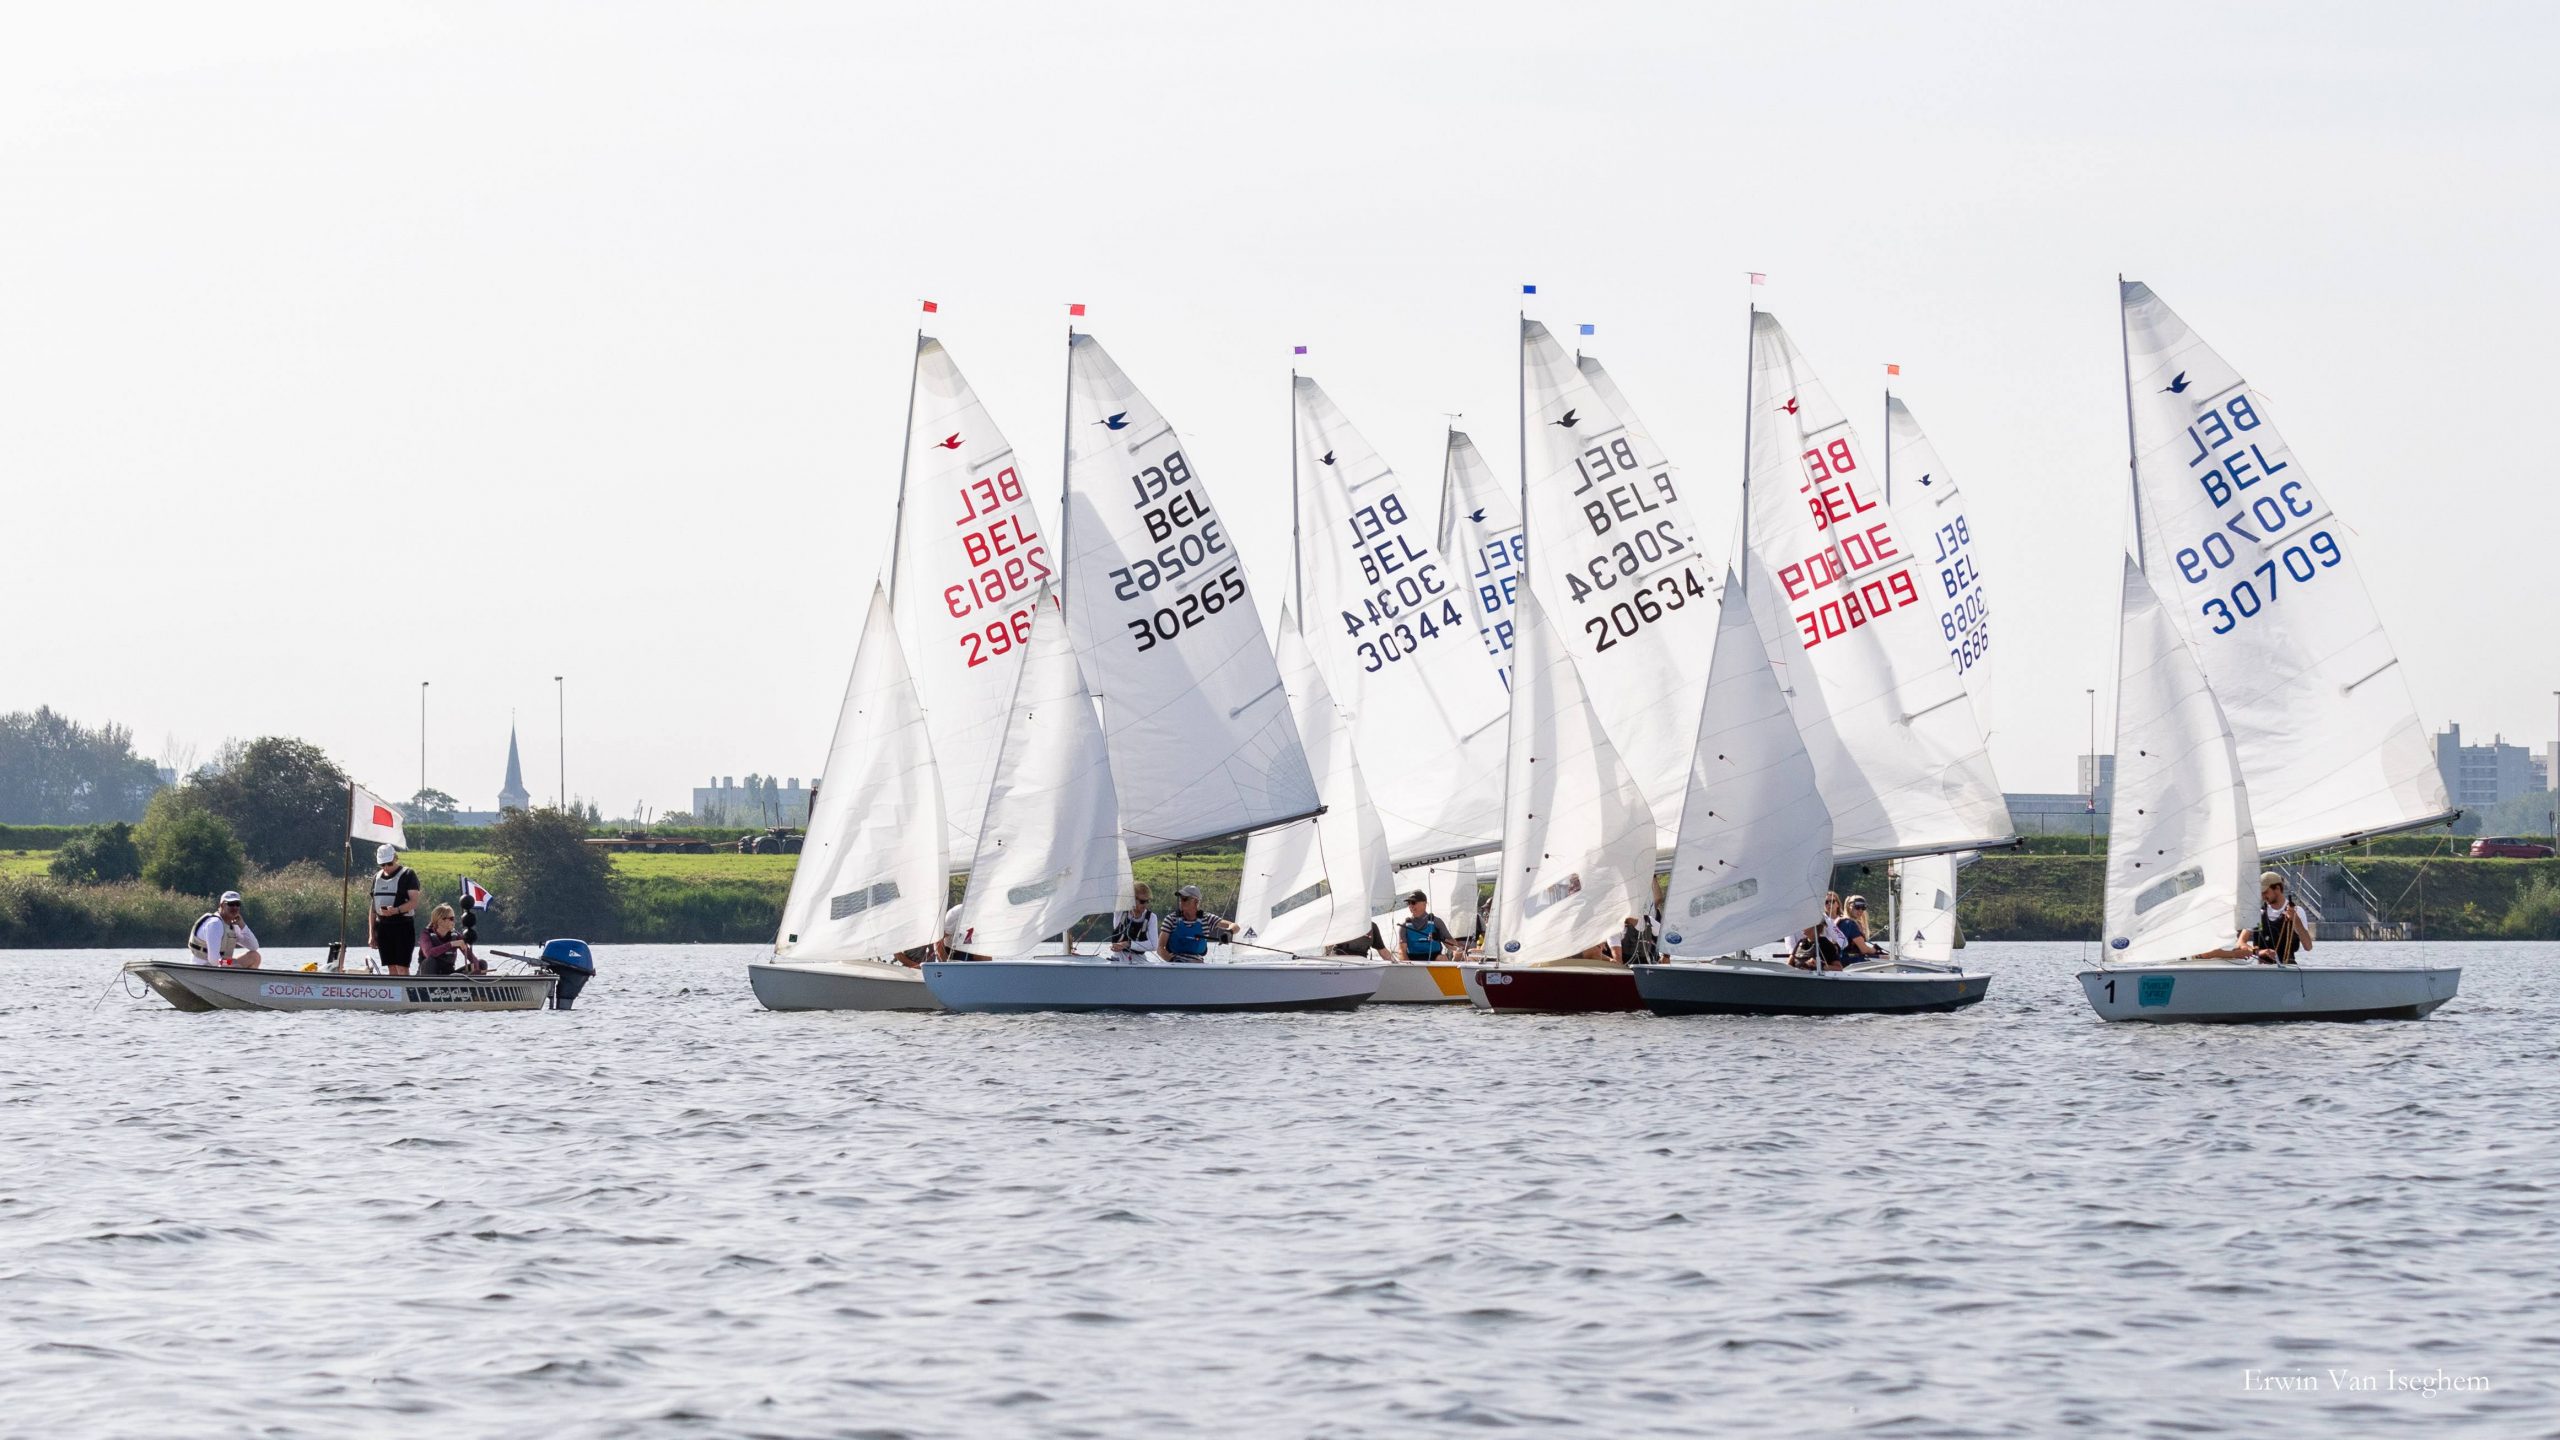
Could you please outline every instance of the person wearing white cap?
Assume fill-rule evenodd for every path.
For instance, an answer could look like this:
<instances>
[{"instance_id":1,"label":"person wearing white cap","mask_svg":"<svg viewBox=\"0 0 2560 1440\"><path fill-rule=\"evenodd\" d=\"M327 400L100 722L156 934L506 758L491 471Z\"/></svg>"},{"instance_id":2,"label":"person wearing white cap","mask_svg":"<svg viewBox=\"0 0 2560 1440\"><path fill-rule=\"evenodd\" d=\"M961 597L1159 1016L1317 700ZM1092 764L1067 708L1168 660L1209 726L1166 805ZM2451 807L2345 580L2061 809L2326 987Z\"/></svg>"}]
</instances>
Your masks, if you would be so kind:
<instances>
[{"instance_id":1,"label":"person wearing white cap","mask_svg":"<svg viewBox=\"0 0 2560 1440\"><path fill-rule=\"evenodd\" d=\"M399 975L408 975L416 941L416 912L421 886L414 871L400 863L397 848L385 843L377 849L378 871L372 883L368 938L386 972Z\"/></svg>"},{"instance_id":2,"label":"person wearing white cap","mask_svg":"<svg viewBox=\"0 0 2560 1440\"><path fill-rule=\"evenodd\" d=\"M259 968L263 961L257 938L244 921L242 896L236 891L226 891L221 895L216 909L202 916L191 931L188 943L191 954L198 963L230 967Z\"/></svg>"}]
</instances>

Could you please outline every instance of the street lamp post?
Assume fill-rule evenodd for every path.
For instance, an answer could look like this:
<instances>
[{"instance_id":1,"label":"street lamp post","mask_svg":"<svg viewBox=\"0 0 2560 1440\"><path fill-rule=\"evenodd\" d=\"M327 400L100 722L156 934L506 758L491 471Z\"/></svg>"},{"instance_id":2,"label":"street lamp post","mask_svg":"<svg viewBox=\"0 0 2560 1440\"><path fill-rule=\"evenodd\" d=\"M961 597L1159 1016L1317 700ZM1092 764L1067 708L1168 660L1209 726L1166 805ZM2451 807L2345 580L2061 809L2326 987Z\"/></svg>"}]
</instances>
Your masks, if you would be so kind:
<instances>
[{"instance_id":1,"label":"street lamp post","mask_svg":"<svg viewBox=\"0 0 2560 1440\"><path fill-rule=\"evenodd\" d=\"M2552 788L2553 822L2553 845L2560 848L2560 738L2556 738L2547 754L2546 765L2546 781ZM2560 718L2560 689L2553 692L2555 702L2555 716ZM2555 735L2560 735L2560 730L2555 730Z\"/></svg>"},{"instance_id":2,"label":"street lamp post","mask_svg":"<svg viewBox=\"0 0 2560 1440\"><path fill-rule=\"evenodd\" d=\"M556 732L557 736L559 777L556 806L565 811L565 681L563 676L555 675L555 685L557 689L557 705Z\"/></svg>"},{"instance_id":3,"label":"street lamp post","mask_svg":"<svg viewBox=\"0 0 2560 1440\"><path fill-rule=\"evenodd\" d=\"M2095 749L2096 725L2095 688L2091 687L2086 690L2088 702L2088 719L2089 742L2084 779L2085 798L2084 809L2086 828L2086 843L2084 853L2094 853L2095 807L2095 790L2098 778L2098 756Z\"/></svg>"}]
</instances>

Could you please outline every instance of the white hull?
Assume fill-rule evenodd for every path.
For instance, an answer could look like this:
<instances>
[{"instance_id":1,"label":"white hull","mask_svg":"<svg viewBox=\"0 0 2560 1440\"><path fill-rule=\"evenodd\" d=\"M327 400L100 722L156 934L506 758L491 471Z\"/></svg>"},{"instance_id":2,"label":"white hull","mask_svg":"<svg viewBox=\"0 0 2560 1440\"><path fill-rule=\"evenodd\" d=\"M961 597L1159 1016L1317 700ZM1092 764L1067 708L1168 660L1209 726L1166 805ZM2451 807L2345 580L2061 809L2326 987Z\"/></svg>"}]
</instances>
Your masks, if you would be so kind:
<instances>
[{"instance_id":1,"label":"white hull","mask_svg":"<svg viewBox=\"0 0 2560 1440\"><path fill-rule=\"evenodd\" d=\"M180 1010L195 1012L215 1010L353 1010L383 1012L539 1010L549 1003L559 979L551 973L462 976L433 976L260 969L135 960L124 967Z\"/></svg>"},{"instance_id":2,"label":"white hull","mask_svg":"<svg viewBox=\"0 0 2560 1440\"><path fill-rule=\"evenodd\" d=\"M1417 962L1391 961L1375 963L1381 979L1377 990L1368 1003L1381 1005L1468 1004L1468 976L1482 968L1480 962Z\"/></svg>"},{"instance_id":3,"label":"white hull","mask_svg":"<svg viewBox=\"0 0 2560 1440\"><path fill-rule=\"evenodd\" d=\"M779 1011L930 1011L942 1009L916 968L877 960L858 959L841 961L759 961L748 964L748 975L757 1000L767 1008Z\"/></svg>"},{"instance_id":4,"label":"white hull","mask_svg":"<svg viewBox=\"0 0 2560 1440\"><path fill-rule=\"evenodd\" d=\"M996 1013L1047 1011L1142 1010L1193 1011L1351 1009L1369 999L1380 986L1380 965L1359 962L1281 961L1266 963L1177 963L1063 958L929 963L923 967L926 985L946 1009L965 1012Z\"/></svg>"},{"instance_id":5,"label":"white hull","mask_svg":"<svg viewBox=\"0 0 2560 1440\"><path fill-rule=\"evenodd\" d=\"M2089 970L2079 976L2091 1004L2106 1021L2230 1023L2294 1020L2420 1019L2454 996L2462 973L2458 967L2395 968L2309 965L2271 965L2199 962Z\"/></svg>"}]
</instances>

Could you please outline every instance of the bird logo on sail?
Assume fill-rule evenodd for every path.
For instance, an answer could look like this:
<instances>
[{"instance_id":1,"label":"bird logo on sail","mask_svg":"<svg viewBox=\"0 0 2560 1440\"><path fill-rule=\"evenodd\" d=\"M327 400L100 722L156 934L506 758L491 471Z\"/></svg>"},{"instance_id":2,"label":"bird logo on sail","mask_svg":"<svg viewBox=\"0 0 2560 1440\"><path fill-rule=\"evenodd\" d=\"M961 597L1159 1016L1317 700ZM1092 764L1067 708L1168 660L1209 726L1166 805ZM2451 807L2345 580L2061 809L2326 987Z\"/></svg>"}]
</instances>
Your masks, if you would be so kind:
<instances>
[{"instance_id":1,"label":"bird logo on sail","mask_svg":"<svg viewBox=\"0 0 2560 1440\"><path fill-rule=\"evenodd\" d=\"M1095 423L1101 424L1108 430L1117 431L1127 427L1127 412L1116 412Z\"/></svg>"},{"instance_id":2,"label":"bird logo on sail","mask_svg":"<svg viewBox=\"0 0 2560 1440\"><path fill-rule=\"evenodd\" d=\"M1320 459L1320 463L1330 467L1336 463L1336 459L1335 452L1328 450Z\"/></svg>"},{"instance_id":3,"label":"bird logo on sail","mask_svg":"<svg viewBox=\"0 0 2560 1440\"><path fill-rule=\"evenodd\" d=\"M1570 409L1565 412L1561 418L1549 423L1568 429L1575 427L1578 423L1577 410Z\"/></svg>"},{"instance_id":4,"label":"bird logo on sail","mask_svg":"<svg viewBox=\"0 0 2560 1440\"><path fill-rule=\"evenodd\" d=\"M1798 402L1796 397L1790 396L1784 403L1782 407L1787 414L1794 415L1798 413Z\"/></svg>"},{"instance_id":5,"label":"bird logo on sail","mask_svg":"<svg viewBox=\"0 0 2560 1440\"><path fill-rule=\"evenodd\" d=\"M961 437L955 433L936 443L939 448L943 448L947 450L957 450L962 445Z\"/></svg>"},{"instance_id":6,"label":"bird logo on sail","mask_svg":"<svg viewBox=\"0 0 2560 1440\"><path fill-rule=\"evenodd\" d=\"M1471 522L1480 524L1484 522L1487 511L1481 507L1471 512L1468 517Z\"/></svg>"},{"instance_id":7,"label":"bird logo on sail","mask_svg":"<svg viewBox=\"0 0 2560 1440\"><path fill-rule=\"evenodd\" d=\"M2189 383L2185 372L2178 372L2168 386L2164 387L2160 393L2182 394L2188 387Z\"/></svg>"},{"instance_id":8,"label":"bird logo on sail","mask_svg":"<svg viewBox=\"0 0 2560 1440\"><path fill-rule=\"evenodd\" d=\"M1930 474L1924 473L1919 480L1922 485L1927 486L1932 483L1932 478Z\"/></svg>"}]
</instances>

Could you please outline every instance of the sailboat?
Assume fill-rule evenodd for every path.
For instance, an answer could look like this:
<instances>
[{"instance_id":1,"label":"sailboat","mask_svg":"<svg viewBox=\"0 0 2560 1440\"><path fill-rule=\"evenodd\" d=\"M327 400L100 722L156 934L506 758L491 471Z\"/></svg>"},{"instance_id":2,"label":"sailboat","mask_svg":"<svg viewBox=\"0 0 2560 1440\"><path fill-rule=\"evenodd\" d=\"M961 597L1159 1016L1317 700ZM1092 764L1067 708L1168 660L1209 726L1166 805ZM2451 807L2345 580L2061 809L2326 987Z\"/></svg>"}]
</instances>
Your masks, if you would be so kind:
<instances>
[{"instance_id":1,"label":"sailboat","mask_svg":"<svg viewBox=\"0 0 2560 1440\"><path fill-rule=\"evenodd\" d=\"M1133 885L1109 746L1066 619L1044 585L1006 723L968 884L951 938L955 950L994 959L934 961L923 965L924 981L945 1008L965 1012L1340 1009L1356 1007L1377 988L1372 966L1295 963L1172 963L1144 956L1032 956L1033 948L1091 915L1127 907Z\"/></svg>"},{"instance_id":2,"label":"sailboat","mask_svg":"<svg viewBox=\"0 0 2560 1440\"><path fill-rule=\"evenodd\" d=\"M1894 1013L1954 1009L1982 999L1989 978L1901 957L1864 961L1838 971L1808 970L1787 963L1795 934L1820 912L1831 872L1833 825L1802 736L1762 642L1753 595L1729 574L1664 913L1664 962L1635 967L1635 983L1648 1008L1661 1015ZM1752 951L1774 939L1781 946L1774 959Z\"/></svg>"},{"instance_id":3,"label":"sailboat","mask_svg":"<svg viewBox=\"0 0 2560 1440\"><path fill-rule=\"evenodd\" d=\"M915 969L895 963L898 950L929 944L939 932L952 860L974 855L1009 700L1028 639L1034 593L1056 575L1060 559L1038 515L1011 446L937 337L916 334L885 595L874 596L772 959L749 965L758 1000L775 1009L938 1009ZM847 885L895 876L896 897L855 895ZM926 883L919 868L928 860L944 867L945 879ZM909 911L931 915L920 930Z\"/></svg>"},{"instance_id":4,"label":"sailboat","mask_svg":"<svg viewBox=\"0 0 2560 1440\"><path fill-rule=\"evenodd\" d=\"M1436 536L1437 549L1464 579L1469 610L1495 672L1507 692L1514 639L1513 605L1526 576L1526 546L1516 496L1502 484L1469 435L1452 425L1446 435L1441 506Z\"/></svg>"},{"instance_id":5,"label":"sailboat","mask_svg":"<svg viewBox=\"0 0 2560 1440\"><path fill-rule=\"evenodd\" d=\"M1992 650L1983 546L1978 522L1965 503L1959 483L1900 396L1885 394L1885 494L1899 533L1912 545L1938 582L1923 587L1945 646L1975 710L1977 722L1987 739L1993 729L1989 702ZM1891 861L1893 952L1899 956L1941 963L1952 962L1958 936L1956 914L1960 870L1980 857L1977 850Z\"/></svg>"},{"instance_id":6,"label":"sailboat","mask_svg":"<svg viewBox=\"0 0 2560 1440\"><path fill-rule=\"evenodd\" d=\"M948 871L943 785L924 714L884 589L875 587L772 956L747 967L758 1001L774 1010L930 1010L940 1008L915 967L898 962L900 953L930 946L941 932Z\"/></svg>"},{"instance_id":7,"label":"sailboat","mask_svg":"<svg viewBox=\"0 0 2560 1440\"><path fill-rule=\"evenodd\" d=\"M2102 965L2079 975L2091 1004L2105 1020L2194 1022L2424 1017L2457 993L2459 967L2263 964L2235 939L2263 918L2253 873L2264 858L2442 822L2453 817L2405 682L2356 568L2354 533L2338 521L2273 423L2269 403L2142 283L2119 281L2134 541L2126 566L2115 782Z\"/></svg>"}]
</instances>

